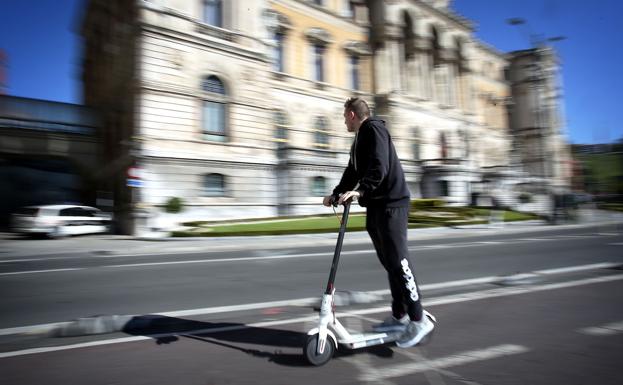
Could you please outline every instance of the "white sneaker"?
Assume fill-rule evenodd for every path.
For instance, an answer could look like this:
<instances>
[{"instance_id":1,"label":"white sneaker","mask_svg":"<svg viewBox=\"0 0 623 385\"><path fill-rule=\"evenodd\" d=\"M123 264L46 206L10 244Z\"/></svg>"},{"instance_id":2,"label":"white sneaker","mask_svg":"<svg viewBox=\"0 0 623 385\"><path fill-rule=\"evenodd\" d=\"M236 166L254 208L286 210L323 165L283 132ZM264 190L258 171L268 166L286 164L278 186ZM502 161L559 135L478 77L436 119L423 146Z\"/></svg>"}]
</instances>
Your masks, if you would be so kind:
<instances>
[{"instance_id":1,"label":"white sneaker","mask_svg":"<svg viewBox=\"0 0 623 385\"><path fill-rule=\"evenodd\" d=\"M419 322L413 321L409 322L405 331L401 337L396 341L396 345L402 348L406 348L414 346L421 342L424 337L433 331L434 327L434 324L425 313L422 318Z\"/></svg>"},{"instance_id":2,"label":"white sneaker","mask_svg":"<svg viewBox=\"0 0 623 385\"><path fill-rule=\"evenodd\" d=\"M405 315L399 319L397 319L392 315L387 318L381 323L377 324L372 327L373 331L378 332L404 332L406 329L410 321L409 315Z\"/></svg>"}]
</instances>

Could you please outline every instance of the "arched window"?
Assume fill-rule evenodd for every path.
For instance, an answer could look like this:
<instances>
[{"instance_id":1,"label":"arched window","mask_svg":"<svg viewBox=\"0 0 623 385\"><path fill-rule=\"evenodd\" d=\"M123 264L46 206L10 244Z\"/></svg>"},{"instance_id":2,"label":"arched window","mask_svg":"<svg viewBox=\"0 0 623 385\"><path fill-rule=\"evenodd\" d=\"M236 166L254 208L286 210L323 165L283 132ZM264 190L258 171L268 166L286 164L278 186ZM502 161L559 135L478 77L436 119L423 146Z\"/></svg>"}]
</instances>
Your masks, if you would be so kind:
<instances>
[{"instance_id":1,"label":"arched window","mask_svg":"<svg viewBox=\"0 0 623 385\"><path fill-rule=\"evenodd\" d=\"M311 193L315 196L322 196L326 194L327 193L326 186L326 178L321 176L317 176L312 179Z\"/></svg>"},{"instance_id":2,"label":"arched window","mask_svg":"<svg viewBox=\"0 0 623 385\"><path fill-rule=\"evenodd\" d=\"M328 122L326 118L322 117L316 117L314 124L314 142L313 147L319 149L329 149L329 141Z\"/></svg>"},{"instance_id":3,"label":"arched window","mask_svg":"<svg viewBox=\"0 0 623 385\"><path fill-rule=\"evenodd\" d=\"M211 173L213 174L208 174L203 177L202 195L208 197L222 197L226 195L226 185L225 176L221 174Z\"/></svg>"},{"instance_id":4,"label":"arched window","mask_svg":"<svg viewBox=\"0 0 623 385\"><path fill-rule=\"evenodd\" d=\"M227 96L224 85L218 77L212 75L205 78L202 82L201 87L203 92L202 121L203 140L216 141L224 142L227 138L227 132L226 128L227 120Z\"/></svg>"},{"instance_id":5,"label":"arched window","mask_svg":"<svg viewBox=\"0 0 623 385\"><path fill-rule=\"evenodd\" d=\"M203 0L203 22L209 25L218 27L222 27L222 11L223 9L221 0Z\"/></svg>"},{"instance_id":6,"label":"arched window","mask_svg":"<svg viewBox=\"0 0 623 385\"><path fill-rule=\"evenodd\" d=\"M275 141L282 142L287 142L288 140L289 121L287 116L285 112L281 111L275 111L273 116L275 128L274 137Z\"/></svg>"}]
</instances>

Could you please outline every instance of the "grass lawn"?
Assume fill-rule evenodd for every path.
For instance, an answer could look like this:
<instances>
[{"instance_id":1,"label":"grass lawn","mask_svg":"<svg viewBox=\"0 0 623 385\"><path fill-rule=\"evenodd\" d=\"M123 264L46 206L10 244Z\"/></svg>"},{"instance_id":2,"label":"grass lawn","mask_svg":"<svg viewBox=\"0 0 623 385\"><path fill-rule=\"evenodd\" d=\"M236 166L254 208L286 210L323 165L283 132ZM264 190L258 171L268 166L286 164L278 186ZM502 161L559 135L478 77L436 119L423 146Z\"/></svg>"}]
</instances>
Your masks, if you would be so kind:
<instances>
[{"instance_id":1,"label":"grass lawn","mask_svg":"<svg viewBox=\"0 0 623 385\"><path fill-rule=\"evenodd\" d=\"M329 216L327 217L313 217L285 219L280 219L261 221L255 221L247 223L234 223L228 224L206 225L199 226L191 230L174 232L173 236L217 236L258 235L270 235L331 232L338 232L340 225L337 216ZM349 217L347 230L352 231L361 230L365 229L365 214L354 214Z\"/></svg>"},{"instance_id":2,"label":"grass lawn","mask_svg":"<svg viewBox=\"0 0 623 385\"><path fill-rule=\"evenodd\" d=\"M171 236L182 237L210 237L233 236L298 234L311 233L338 232L340 225L337 216L321 216L317 217L308 217L258 220L245 222L223 223L196 222L191 229L186 230L174 231ZM457 222L456 209L449 213L452 217L446 218L439 218L439 212L426 214L426 211L418 211L417 219L410 221L409 228L419 228L463 224L487 223L489 218L489 211L485 209L471 209L471 215L466 222ZM350 215L347 230L356 231L365 230L365 214L359 213ZM515 221L537 219L536 215L507 211L504 215L504 221Z\"/></svg>"}]
</instances>

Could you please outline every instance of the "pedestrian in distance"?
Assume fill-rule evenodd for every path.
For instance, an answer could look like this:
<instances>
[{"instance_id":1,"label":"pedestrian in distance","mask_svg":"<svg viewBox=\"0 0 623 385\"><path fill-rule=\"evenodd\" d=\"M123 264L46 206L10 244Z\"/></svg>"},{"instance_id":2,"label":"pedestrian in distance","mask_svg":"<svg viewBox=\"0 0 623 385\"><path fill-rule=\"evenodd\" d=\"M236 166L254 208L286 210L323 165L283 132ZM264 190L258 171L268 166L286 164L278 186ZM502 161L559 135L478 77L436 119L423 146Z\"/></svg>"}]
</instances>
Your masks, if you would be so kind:
<instances>
[{"instance_id":1,"label":"pedestrian in distance","mask_svg":"<svg viewBox=\"0 0 623 385\"><path fill-rule=\"evenodd\" d=\"M388 131L383 120L370 117L370 110L366 102L360 98L350 98L344 104L343 117L348 132L356 134L350 152L350 159L339 183L330 195L324 197L323 204L329 207L334 200L341 204L350 200L357 200L361 206L366 208L366 229L374 245L378 258L387 272L392 299L392 314L383 322L373 327L377 332L392 331L403 332L396 343L399 347L410 347L416 345L434 329L434 324L424 313L421 302L421 296L415 276L415 270L410 260L407 242L408 219L410 196L403 170Z\"/></svg>"}]
</instances>

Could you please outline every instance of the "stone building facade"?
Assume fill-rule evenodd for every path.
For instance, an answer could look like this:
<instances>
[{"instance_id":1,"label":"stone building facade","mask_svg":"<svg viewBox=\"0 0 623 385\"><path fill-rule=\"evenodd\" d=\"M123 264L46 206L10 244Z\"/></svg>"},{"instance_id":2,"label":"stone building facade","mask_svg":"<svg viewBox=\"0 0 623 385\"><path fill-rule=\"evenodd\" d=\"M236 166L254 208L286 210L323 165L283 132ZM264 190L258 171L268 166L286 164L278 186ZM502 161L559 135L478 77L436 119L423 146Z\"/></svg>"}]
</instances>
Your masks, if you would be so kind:
<instances>
[{"instance_id":1,"label":"stone building facade","mask_svg":"<svg viewBox=\"0 0 623 385\"><path fill-rule=\"evenodd\" d=\"M376 115L386 119L407 176L413 197L442 197L451 204L470 204L474 192L483 192L483 178L509 178L511 141L507 111L511 89L503 73L509 64L508 56L475 39L471 22L451 12L448 0L228 0L185 0L115 1L90 0L82 27L86 43L84 74L86 104L97 107L106 118L104 162L118 172L109 182L119 204L118 217L126 217L130 232L132 207L153 208L163 205L169 197L181 197L187 206L182 216L189 219L215 219L316 213L323 210L319 203L340 179L352 140L343 125L342 108L345 99L355 94L368 100ZM143 170L144 187L132 191L126 187L124 170L133 164Z\"/></svg>"}]
</instances>

